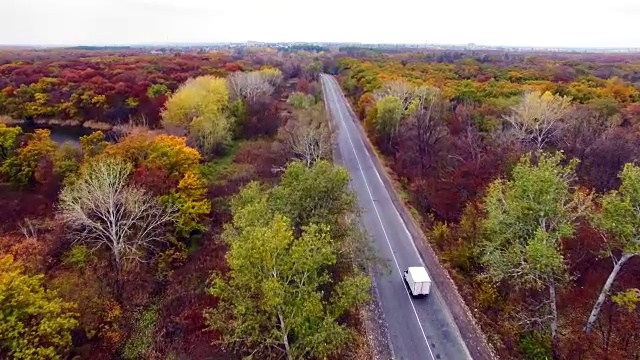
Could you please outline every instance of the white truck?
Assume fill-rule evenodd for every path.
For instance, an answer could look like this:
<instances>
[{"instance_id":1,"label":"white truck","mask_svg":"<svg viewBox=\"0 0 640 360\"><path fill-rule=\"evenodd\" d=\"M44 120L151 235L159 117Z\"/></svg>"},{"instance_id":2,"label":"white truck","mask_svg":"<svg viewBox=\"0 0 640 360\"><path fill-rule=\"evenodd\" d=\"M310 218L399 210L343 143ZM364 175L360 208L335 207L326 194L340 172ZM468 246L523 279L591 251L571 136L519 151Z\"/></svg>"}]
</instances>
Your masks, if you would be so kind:
<instances>
[{"instance_id":1,"label":"white truck","mask_svg":"<svg viewBox=\"0 0 640 360\"><path fill-rule=\"evenodd\" d=\"M430 290L431 282L430 278L426 271L425 267L409 267L404 273L404 279L408 287L412 297L423 297L429 294Z\"/></svg>"}]
</instances>

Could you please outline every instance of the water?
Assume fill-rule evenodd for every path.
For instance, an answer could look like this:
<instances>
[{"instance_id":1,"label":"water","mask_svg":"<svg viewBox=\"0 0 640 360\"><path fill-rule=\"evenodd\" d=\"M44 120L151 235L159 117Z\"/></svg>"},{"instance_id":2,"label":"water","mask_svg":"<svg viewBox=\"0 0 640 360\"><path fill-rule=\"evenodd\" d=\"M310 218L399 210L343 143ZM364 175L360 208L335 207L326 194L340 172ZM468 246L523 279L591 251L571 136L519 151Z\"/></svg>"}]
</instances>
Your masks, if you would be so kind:
<instances>
[{"instance_id":1,"label":"water","mask_svg":"<svg viewBox=\"0 0 640 360\"><path fill-rule=\"evenodd\" d=\"M36 129L47 129L51 131L51 139L55 141L56 143L61 144L65 142L70 142L75 146L79 146L79 138L85 135L91 134L94 130L89 129L79 126L51 126L47 127L43 126L36 126L24 124L20 126L25 133L32 133Z\"/></svg>"}]
</instances>

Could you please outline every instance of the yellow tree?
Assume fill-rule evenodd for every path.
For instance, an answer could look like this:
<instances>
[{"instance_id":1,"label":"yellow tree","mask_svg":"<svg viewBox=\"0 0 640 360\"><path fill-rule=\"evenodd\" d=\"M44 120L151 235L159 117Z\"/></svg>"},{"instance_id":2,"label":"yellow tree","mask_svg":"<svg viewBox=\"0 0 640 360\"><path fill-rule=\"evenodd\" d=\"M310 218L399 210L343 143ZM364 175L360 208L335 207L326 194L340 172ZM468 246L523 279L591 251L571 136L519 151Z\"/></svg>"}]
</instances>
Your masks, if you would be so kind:
<instances>
[{"instance_id":1,"label":"yellow tree","mask_svg":"<svg viewBox=\"0 0 640 360\"><path fill-rule=\"evenodd\" d=\"M225 79L209 76L202 76L190 79L181 86L176 93L169 98L162 113L162 125L167 128L178 128L186 130L191 134L202 151L210 152L228 139L231 132L231 118L225 115L229 100L229 93Z\"/></svg>"},{"instance_id":2,"label":"yellow tree","mask_svg":"<svg viewBox=\"0 0 640 360\"><path fill-rule=\"evenodd\" d=\"M515 138L519 141L525 144L532 144L536 150L542 150L556 135L563 126L563 119L572 109L572 99L565 96L558 96L547 91L546 93L536 92L528 92L524 94L519 104L512 108L512 113L504 118L510 124Z\"/></svg>"},{"instance_id":3,"label":"yellow tree","mask_svg":"<svg viewBox=\"0 0 640 360\"><path fill-rule=\"evenodd\" d=\"M161 201L168 203L177 209L176 233L180 236L187 236L194 231L203 231L207 229L202 223L204 218L211 210L211 202L206 198L207 186L206 182L196 171L188 171L179 183L176 190L171 194L161 197Z\"/></svg>"},{"instance_id":4,"label":"yellow tree","mask_svg":"<svg viewBox=\"0 0 640 360\"><path fill-rule=\"evenodd\" d=\"M134 164L134 166L145 165L165 170L170 174L178 176L182 176L188 171L194 168L200 162L200 155L197 150L186 145L186 138L164 134L156 135L148 133L135 133L127 136L115 144L107 146L103 154L106 157L119 157L127 160Z\"/></svg>"},{"instance_id":5,"label":"yellow tree","mask_svg":"<svg viewBox=\"0 0 640 360\"><path fill-rule=\"evenodd\" d=\"M71 332L77 325L76 314L72 312L74 305L63 300L54 292L45 289L42 284L43 275L30 276L24 273L23 267L16 263L11 256L2 256L0 260L0 356L15 359L65 359L71 345Z\"/></svg>"}]
</instances>

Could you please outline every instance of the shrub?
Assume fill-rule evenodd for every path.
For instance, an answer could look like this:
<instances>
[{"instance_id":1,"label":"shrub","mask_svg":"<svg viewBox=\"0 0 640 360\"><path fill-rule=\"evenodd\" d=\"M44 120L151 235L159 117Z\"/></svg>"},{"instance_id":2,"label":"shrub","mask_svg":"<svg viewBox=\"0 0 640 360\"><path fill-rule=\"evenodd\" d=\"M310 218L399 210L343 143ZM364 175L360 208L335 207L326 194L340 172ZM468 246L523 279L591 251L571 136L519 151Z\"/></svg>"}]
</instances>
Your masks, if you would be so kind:
<instances>
[{"instance_id":1,"label":"shrub","mask_svg":"<svg viewBox=\"0 0 640 360\"><path fill-rule=\"evenodd\" d=\"M544 332L538 331L534 331L523 335L520 339L518 345L521 353L525 360L550 360L552 357L550 336Z\"/></svg>"},{"instance_id":2,"label":"shrub","mask_svg":"<svg viewBox=\"0 0 640 360\"><path fill-rule=\"evenodd\" d=\"M85 269L86 263L90 257L91 253L89 249L86 245L73 245L70 250L66 252L63 261L65 264L73 266L79 269Z\"/></svg>"},{"instance_id":3,"label":"shrub","mask_svg":"<svg viewBox=\"0 0 640 360\"><path fill-rule=\"evenodd\" d=\"M451 230L447 224L441 222L437 222L433 227L429 234L429 236L432 241L437 247L441 248L448 242L451 237Z\"/></svg>"},{"instance_id":4,"label":"shrub","mask_svg":"<svg viewBox=\"0 0 640 360\"><path fill-rule=\"evenodd\" d=\"M134 330L124 347L122 354L122 358L126 360L135 360L144 358L144 356L150 349L153 342L153 338L158 318L158 308L155 306L151 306L142 313Z\"/></svg>"}]
</instances>

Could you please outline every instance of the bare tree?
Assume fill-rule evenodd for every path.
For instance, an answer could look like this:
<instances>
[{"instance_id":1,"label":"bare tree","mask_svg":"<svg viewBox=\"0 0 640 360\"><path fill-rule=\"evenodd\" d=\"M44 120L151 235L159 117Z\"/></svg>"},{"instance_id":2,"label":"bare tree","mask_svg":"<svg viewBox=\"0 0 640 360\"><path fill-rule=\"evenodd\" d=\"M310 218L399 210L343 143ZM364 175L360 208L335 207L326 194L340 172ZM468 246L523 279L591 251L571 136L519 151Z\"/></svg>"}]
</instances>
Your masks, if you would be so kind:
<instances>
[{"instance_id":1,"label":"bare tree","mask_svg":"<svg viewBox=\"0 0 640 360\"><path fill-rule=\"evenodd\" d=\"M456 139L454 147L458 150L456 154L451 156L455 159L462 162L472 162L477 169L486 157L485 153L487 146L485 140L479 130L477 125L472 118L472 105L464 104L457 106L454 115L458 122L458 127L453 135Z\"/></svg>"},{"instance_id":2,"label":"bare tree","mask_svg":"<svg viewBox=\"0 0 640 360\"><path fill-rule=\"evenodd\" d=\"M401 104L401 108L403 112L407 110L411 102L417 95L419 96L417 89L407 82L403 80L394 80L384 84L383 88L375 93L376 100L379 100L386 96L392 96L396 97L400 100Z\"/></svg>"},{"instance_id":3,"label":"bare tree","mask_svg":"<svg viewBox=\"0 0 640 360\"><path fill-rule=\"evenodd\" d=\"M447 135L447 129L444 119L445 107L444 100L439 89L435 88L419 88L415 93L410 117L403 124L400 133L399 143L402 148L401 153L407 168L414 168L419 175L425 175L433 166L441 150L440 144Z\"/></svg>"},{"instance_id":4,"label":"bare tree","mask_svg":"<svg viewBox=\"0 0 640 360\"><path fill-rule=\"evenodd\" d=\"M82 242L91 245L94 250L107 247L113 255L114 263L118 274L127 261L142 261L146 251L154 248L155 243L163 240L165 225L175 221L176 213L174 208L160 205L155 198L143 190L127 184L127 178L131 171L131 165L119 159L102 159L91 163L75 183L63 189L60 196L59 217L70 228L70 235L74 242Z\"/></svg>"},{"instance_id":5,"label":"bare tree","mask_svg":"<svg viewBox=\"0 0 640 360\"><path fill-rule=\"evenodd\" d=\"M275 88L270 84L270 80L274 80L259 71L253 71L251 72L236 72L232 74L227 78L228 86L234 98L245 98L249 104L254 104L261 96L268 96L272 94Z\"/></svg>"},{"instance_id":6,"label":"bare tree","mask_svg":"<svg viewBox=\"0 0 640 360\"><path fill-rule=\"evenodd\" d=\"M572 110L571 99L567 97L563 97L546 92L543 94L539 92L527 92L523 96L519 104L512 108L512 113L504 118L511 126L515 139L525 144L532 144L537 150L541 150L549 142L555 138L559 131L563 127L562 120Z\"/></svg>"},{"instance_id":7,"label":"bare tree","mask_svg":"<svg viewBox=\"0 0 640 360\"><path fill-rule=\"evenodd\" d=\"M560 145L571 155L583 161L596 147L599 139L603 138L612 129L620 124L621 120L618 115L608 116L605 112L583 106L579 106L566 115L566 127L564 128Z\"/></svg>"},{"instance_id":8,"label":"bare tree","mask_svg":"<svg viewBox=\"0 0 640 360\"><path fill-rule=\"evenodd\" d=\"M281 71L277 69L271 68L268 68L258 71L260 75L268 83L274 88L277 88L281 83L283 79L283 75Z\"/></svg>"},{"instance_id":9,"label":"bare tree","mask_svg":"<svg viewBox=\"0 0 640 360\"><path fill-rule=\"evenodd\" d=\"M328 126L327 120L317 108L309 108L296 111L294 118L291 118L280 131L280 137L287 145L292 153L303 160L308 168L317 161L331 156L332 140L332 134Z\"/></svg>"}]
</instances>

